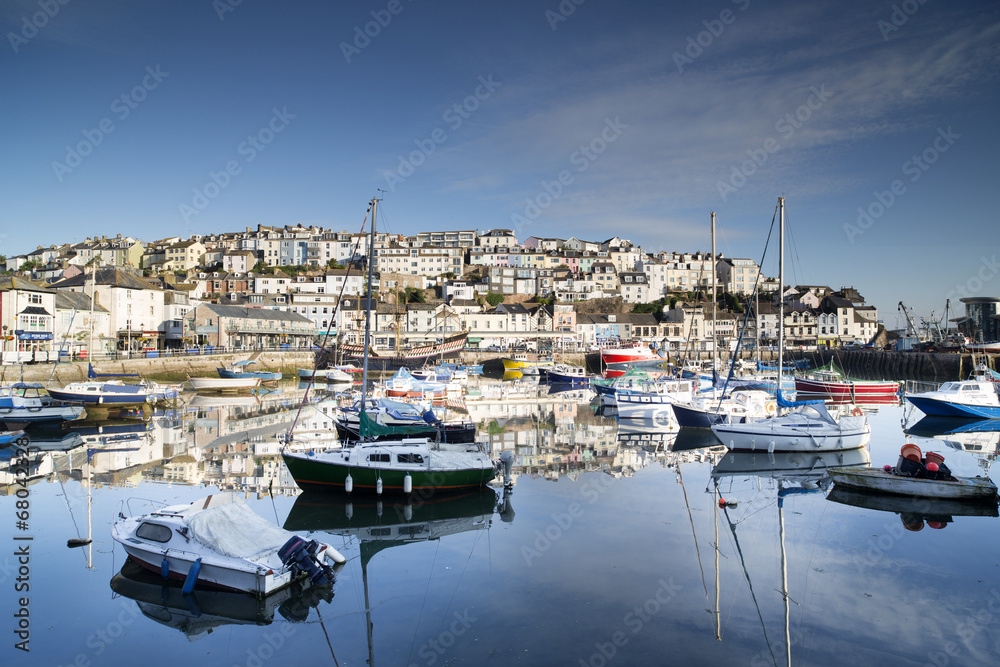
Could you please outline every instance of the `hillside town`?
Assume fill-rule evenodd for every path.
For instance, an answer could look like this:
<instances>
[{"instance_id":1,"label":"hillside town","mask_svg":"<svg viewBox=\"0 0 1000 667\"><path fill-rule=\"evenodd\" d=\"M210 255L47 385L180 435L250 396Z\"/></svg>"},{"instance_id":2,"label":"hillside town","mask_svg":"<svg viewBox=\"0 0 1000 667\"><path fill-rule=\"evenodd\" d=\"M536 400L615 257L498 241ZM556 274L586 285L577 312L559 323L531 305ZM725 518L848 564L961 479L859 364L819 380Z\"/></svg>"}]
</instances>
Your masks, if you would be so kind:
<instances>
[{"instance_id":1,"label":"hillside town","mask_svg":"<svg viewBox=\"0 0 1000 667\"><path fill-rule=\"evenodd\" d=\"M743 346L774 345L778 337L778 298L784 299L786 344L807 349L858 346L872 342L881 330L877 311L855 288L817 285L783 286L763 275L756 261L701 252L647 252L627 239L615 237L602 241L532 237L519 241L510 229L422 232L412 236L376 234L372 304L366 294L368 235L313 227L260 225L242 231L145 241L126 236L87 238L83 242L43 247L16 257L0 257L0 322L5 363L52 360L60 353L74 358L162 354L189 349L309 349L328 331L342 343L360 343L367 309L371 307L375 349L404 349L465 331L467 348L494 352L507 349L585 351L613 342L634 341L667 351L734 350L742 332Z\"/></svg>"}]
</instances>

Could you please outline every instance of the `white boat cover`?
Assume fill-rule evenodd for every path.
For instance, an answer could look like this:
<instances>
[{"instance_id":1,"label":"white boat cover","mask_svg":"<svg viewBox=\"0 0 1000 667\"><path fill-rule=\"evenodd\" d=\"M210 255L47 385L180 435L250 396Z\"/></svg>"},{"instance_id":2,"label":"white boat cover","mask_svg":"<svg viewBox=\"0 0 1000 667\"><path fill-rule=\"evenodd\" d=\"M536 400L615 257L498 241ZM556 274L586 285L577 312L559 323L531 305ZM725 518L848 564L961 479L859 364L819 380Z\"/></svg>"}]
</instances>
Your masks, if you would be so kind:
<instances>
[{"instance_id":1,"label":"white boat cover","mask_svg":"<svg viewBox=\"0 0 1000 667\"><path fill-rule=\"evenodd\" d=\"M251 559L270 551L278 550L293 534L266 520L258 515L243 502L234 502L198 511L184 521L197 541L217 552L227 556Z\"/></svg>"},{"instance_id":2,"label":"white boat cover","mask_svg":"<svg viewBox=\"0 0 1000 667\"><path fill-rule=\"evenodd\" d=\"M430 450L430 469L434 471L451 471L486 468L492 467L492 462L485 454L478 452Z\"/></svg>"}]
</instances>

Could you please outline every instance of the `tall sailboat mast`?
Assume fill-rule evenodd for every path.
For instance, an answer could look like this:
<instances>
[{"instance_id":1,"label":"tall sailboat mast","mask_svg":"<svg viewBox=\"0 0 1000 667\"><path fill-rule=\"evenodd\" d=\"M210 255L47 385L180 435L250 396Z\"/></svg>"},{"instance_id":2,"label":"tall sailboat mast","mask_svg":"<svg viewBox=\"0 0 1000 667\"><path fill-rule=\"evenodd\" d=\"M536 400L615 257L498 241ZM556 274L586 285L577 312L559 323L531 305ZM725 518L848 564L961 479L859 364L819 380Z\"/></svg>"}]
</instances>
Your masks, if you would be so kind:
<instances>
[{"instance_id":1,"label":"tall sailboat mast","mask_svg":"<svg viewBox=\"0 0 1000 667\"><path fill-rule=\"evenodd\" d=\"M776 393L780 403L783 369L784 331L784 300L783 295L784 283L784 198L782 195L778 200L779 210L779 286L778 291L779 297L778 366Z\"/></svg>"},{"instance_id":2,"label":"tall sailboat mast","mask_svg":"<svg viewBox=\"0 0 1000 667\"><path fill-rule=\"evenodd\" d=\"M367 397L369 352L370 339L373 274L375 235L375 228L378 198L372 198L371 203L371 223L368 256L367 297L363 354L362 383L362 410L365 406Z\"/></svg>"},{"instance_id":3,"label":"tall sailboat mast","mask_svg":"<svg viewBox=\"0 0 1000 667\"><path fill-rule=\"evenodd\" d=\"M712 312L712 369L714 374L717 367L717 334L716 330L717 322L717 288L716 277L717 273L716 260L715 216L715 212L711 211L711 251L712 273L712 301L713 305Z\"/></svg>"},{"instance_id":4,"label":"tall sailboat mast","mask_svg":"<svg viewBox=\"0 0 1000 667\"><path fill-rule=\"evenodd\" d=\"M96 293L96 269L97 263L95 262L92 267L92 280L91 301L89 321L88 360L89 362L93 363L94 355L93 341L94 329L94 309Z\"/></svg>"}]
</instances>

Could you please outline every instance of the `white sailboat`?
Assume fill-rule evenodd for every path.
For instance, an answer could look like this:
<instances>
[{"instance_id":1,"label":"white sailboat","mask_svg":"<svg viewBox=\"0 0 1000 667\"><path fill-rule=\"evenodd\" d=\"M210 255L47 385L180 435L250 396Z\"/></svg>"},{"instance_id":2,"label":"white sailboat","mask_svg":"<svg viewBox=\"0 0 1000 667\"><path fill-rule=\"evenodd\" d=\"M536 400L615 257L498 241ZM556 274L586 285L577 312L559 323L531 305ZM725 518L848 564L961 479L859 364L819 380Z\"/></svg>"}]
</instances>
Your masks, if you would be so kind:
<instances>
[{"instance_id":1,"label":"white sailboat","mask_svg":"<svg viewBox=\"0 0 1000 667\"><path fill-rule=\"evenodd\" d=\"M816 452L854 449L867 445L870 439L870 427L862 410L858 407L849 415L836 418L829 413L821 401L790 403L784 400L779 389L778 394L778 409L775 415L754 421L712 425L712 430L729 450L780 452ZM779 227L779 285L784 285L784 197L778 197ZM781 377L784 343L784 299L779 304L779 336L778 377Z\"/></svg>"}]
</instances>

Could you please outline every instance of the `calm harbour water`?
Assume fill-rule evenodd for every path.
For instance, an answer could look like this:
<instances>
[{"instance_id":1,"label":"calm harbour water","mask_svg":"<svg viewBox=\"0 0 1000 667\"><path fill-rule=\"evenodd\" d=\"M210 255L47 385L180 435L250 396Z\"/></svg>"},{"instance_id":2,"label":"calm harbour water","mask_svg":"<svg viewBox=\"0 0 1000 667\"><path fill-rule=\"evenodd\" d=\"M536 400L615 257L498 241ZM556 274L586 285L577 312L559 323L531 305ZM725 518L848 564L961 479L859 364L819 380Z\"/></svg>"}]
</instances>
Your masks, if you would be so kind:
<instances>
[{"instance_id":1,"label":"calm harbour water","mask_svg":"<svg viewBox=\"0 0 1000 667\"><path fill-rule=\"evenodd\" d=\"M925 515L834 501L821 475L806 475L816 457L733 457L720 446L672 451L674 436L619 426L613 418L595 415L585 391L546 396L546 388L483 382L463 404L493 444L517 453L516 486L505 498L502 489L408 503L298 494L276 456L273 435L289 423L302 393L290 384L277 396L228 407L189 403L147 422L87 423L68 432L36 434L35 443L50 450L35 458L27 530L16 529L15 487L4 460L0 521L0 587L6 627L2 656L21 665L233 665L304 664L375 665L786 665L884 664L889 665L980 665L1000 662L1000 522L993 516ZM127 504L133 513L144 507L138 499L176 504L222 490L237 490L255 512L295 532L314 530L349 558L332 589L256 602L246 596L200 591L188 599L152 578L120 575L126 556L109 536L113 518ZM983 474L1000 432L975 432L929 437L940 424L918 437L903 434L921 415L902 406L879 406L872 413L871 465L894 464L901 444L910 441L944 454L954 474ZM21 596L29 596L30 654L16 649L15 617ZM17 546L30 545L30 592L17 593ZM678 447L704 445L704 434L682 433ZM67 539L93 534L93 546L69 549ZM718 510L717 492L737 505Z\"/></svg>"}]
</instances>

